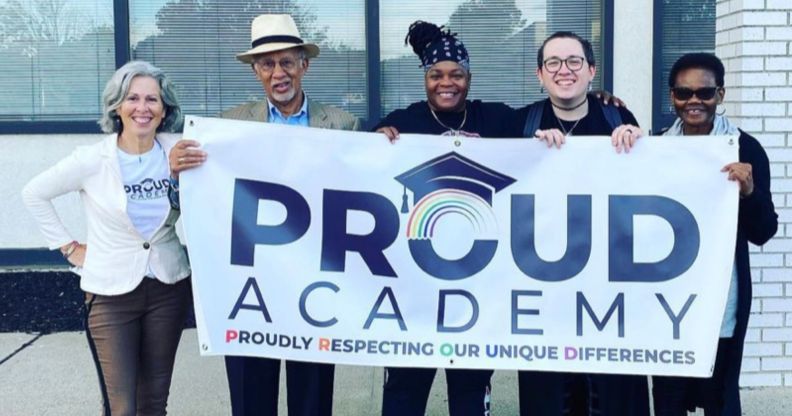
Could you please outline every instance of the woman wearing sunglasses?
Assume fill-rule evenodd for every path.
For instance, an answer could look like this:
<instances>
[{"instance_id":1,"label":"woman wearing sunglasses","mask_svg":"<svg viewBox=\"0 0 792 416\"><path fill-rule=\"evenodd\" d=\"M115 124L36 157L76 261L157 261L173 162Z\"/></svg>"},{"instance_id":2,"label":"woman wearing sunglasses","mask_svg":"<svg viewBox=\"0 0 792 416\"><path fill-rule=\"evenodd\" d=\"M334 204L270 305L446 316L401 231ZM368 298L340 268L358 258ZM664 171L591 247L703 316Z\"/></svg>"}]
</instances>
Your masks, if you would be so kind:
<instances>
[{"instance_id":1,"label":"woman wearing sunglasses","mask_svg":"<svg viewBox=\"0 0 792 416\"><path fill-rule=\"evenodd\" d=\"M715 55L701 53L683 55L673 65L669 77L671 99L678 118L664 135L739 135L739 161L724 166L722 171L728 173L728 179L739 183L739 204L736 248L732 275L723 277L731 280L721 328L713 376L705 379L677 377L653 377L653 392L655 416L683 416L697 407L703 408L706 416L742 415L738 385L744 341L751 305L751 283L748 242L758 245L765 244L777 231L777 219L770 191L770 178L768 157L758 141L732 124L725 116L716 112L717 106L722 103L725 95L724 82L724 65Z\"/></svg>"}]
</instances>

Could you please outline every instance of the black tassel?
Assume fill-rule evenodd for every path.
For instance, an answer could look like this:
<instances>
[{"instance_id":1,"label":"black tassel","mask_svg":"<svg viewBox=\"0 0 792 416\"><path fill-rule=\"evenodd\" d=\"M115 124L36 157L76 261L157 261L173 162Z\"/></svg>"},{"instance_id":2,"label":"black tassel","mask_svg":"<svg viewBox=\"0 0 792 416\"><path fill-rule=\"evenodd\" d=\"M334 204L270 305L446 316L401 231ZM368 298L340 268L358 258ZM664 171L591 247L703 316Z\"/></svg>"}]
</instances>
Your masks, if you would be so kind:
<instances>
[{"instance_id":1,"label":"black tassel","mask_svg":"<svg viewBox=\"0 0 792 416\"><path fill-rule=\"evenodd\" d=\"M401 213L407 213L409 212L408 205L408 197L406 193L406 187L405 185L402 200Z\"/></svg>"}]
</instances>

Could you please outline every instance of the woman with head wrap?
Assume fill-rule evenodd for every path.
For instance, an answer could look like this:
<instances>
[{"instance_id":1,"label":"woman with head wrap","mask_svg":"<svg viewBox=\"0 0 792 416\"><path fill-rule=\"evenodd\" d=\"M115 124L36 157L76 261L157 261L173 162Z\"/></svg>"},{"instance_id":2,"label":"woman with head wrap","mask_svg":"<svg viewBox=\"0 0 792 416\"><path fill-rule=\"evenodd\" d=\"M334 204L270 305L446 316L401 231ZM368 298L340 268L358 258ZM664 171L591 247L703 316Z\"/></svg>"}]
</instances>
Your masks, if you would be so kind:
<instances>
[{"instance_id":1,"label":"woman with head wrap","mask_svg":"<svg viewBox=\"0 0 792 416\"><path fill-rule=\"evenodd\" d=\"M473 101L467 100L471 80L471 76L468 52L461 41L452 33L431 23L417 21L410 26L405 42L410 44L420 59L424 74L425 87L427 100L414 103L405 108L391 112L375 127L376 131L384 133L391 141L395 140L399 133L409 133L470 136L475 137L518 137L522 134L520 128L514 128L518 115L516 111L502 103L485 103L478 100Z\"/></svg>"},{"instance_id":2,"label":"woman with head wrap","mask_svg":"<svg viewBox=\"0 0 792 416\"><path fill-rule=\"evenodd\" d=\"M673 65L669 75L671 100L678 117L665 135L739 135L739 161L727 165L721 170L728 173L728 179L739 183L739 203L736 246L733 270L721 329L713 375L709 378L653 377L653 391L655 416L683 416L697 407L702 407L706 416L742 415L739 393L739 379L743 347L751 305L751 281L748 244L762 245L776 233L778 224L770 190L770 174L768 157L758 141L753 137L740 130L716 110L725 95L724 80L725 70L721 60L712 54L695 53L682 56Z\"/></svg>"},{"instance_id":3,"label":"woman with head wrap","mask_svg":"<svg viewBox=\"0 0 792 416\"><path fill-rule=\"evenodd\" d=\"M471 77L467 50L455 34L429 23L418 21L411 25L406 39L420 59L423 68L427 100L418 102L388 114L374 129L383 133L392 141L398 137L399 132L444 135L457 135L473 137L520 137L522 124L518 122L519 113L504 104L467 100ZM436 370L431 368L386 368L386 381L384 387L383 416L424 416L429 393ZM491 370L468 370L446 369L450 416L479 415L488 414L489 404Z\"/></svg>"}]
</instances>

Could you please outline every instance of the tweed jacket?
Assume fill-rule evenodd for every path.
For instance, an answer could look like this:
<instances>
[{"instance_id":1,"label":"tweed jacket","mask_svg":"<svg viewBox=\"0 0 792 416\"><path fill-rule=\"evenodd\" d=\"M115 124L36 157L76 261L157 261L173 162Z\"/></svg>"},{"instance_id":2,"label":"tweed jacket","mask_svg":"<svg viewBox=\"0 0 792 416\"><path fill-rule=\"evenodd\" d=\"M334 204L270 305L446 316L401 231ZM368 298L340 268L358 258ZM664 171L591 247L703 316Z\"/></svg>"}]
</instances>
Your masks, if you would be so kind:
<instances>
[{"instance_id":1,"label":"tweed jacket","mask_svg":"<svg viewBox=\"0 0 792 416\"><path fill-rule=\"evenodd\" d=\"M117 134L110 134L96 144L79 147L54 166L34 177L22 190L23 199L29 210L38 223L50 249L56 249L73 241L72 237L59 218L51 201L54 197L75 191L79 193L84 210L87 228L87 250L83 267L74 270L81 275L80 286L86 292L102 295L119 295L133 291L146 276L149 266L159 281L171 284L189 276L190 270L187 259L176 234L174 225L180 212L172 209L149 241L137 232L126 211L127 205L117 152ZM161 134L157 138L167 155L178 136Z\"/></svg>"},{"instance_id":2,"label":"tweed jacket","mask_svg":"<svg viewBox=\"0 0 792 416\"><path fill-rule=\"evenodd\" d=\"M308 98L308 105L309 127L339 130L345 130L360 131L360 126L359 119L351 114L332 106L321 104ZM243 104L225 111L220 114L221 118L249 121L269 122L269 108L266 100L260 100ZM178 191L169 190L169 197L173 208L179 209L180 204Z\"/></svg>"},{"instance_id":3,"label":"tweed jacket","mask_svg":"<svg viewBox=\"0 0 792 416\"><path fill-rule=\"evenodd\" d=\"M309 98L308 103L309 127L339 130L351 130L356 131L360 130L360 123L358 118L344 111L332 106L322 104L312 100ZM269 109L266 99L261 101L251 102L237 106L222 113L220 117L231 119L268 122L269 114Z\"/></svg>"}]
</instances>

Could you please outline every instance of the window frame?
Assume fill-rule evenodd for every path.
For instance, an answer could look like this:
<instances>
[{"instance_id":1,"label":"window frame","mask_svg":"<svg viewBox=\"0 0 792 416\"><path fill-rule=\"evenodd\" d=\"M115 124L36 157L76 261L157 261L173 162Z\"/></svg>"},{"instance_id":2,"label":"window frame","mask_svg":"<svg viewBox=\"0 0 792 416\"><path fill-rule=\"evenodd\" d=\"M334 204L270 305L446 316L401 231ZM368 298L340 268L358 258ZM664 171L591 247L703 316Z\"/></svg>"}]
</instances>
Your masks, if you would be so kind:
<instances>
[{"instance_id":1,"label":"window frame","mask_svg":"<svg viewBox=\"0 0 792 416\"><path fill-rule=\"evenodd\" d=\"M603 81L603 88L612 93L613 89L614 58L613 54L614 46L614 35L615 11L614 4L615 0L603 0L603 16L602 18L604 30L603 29L602 61L601 65Z\"/></svg>"},{"instance_id":2,"label":"window frame","mask_svg":"<svg viewBox=\"0 0 792 416\"><path fill-rule=\"evenodd\" d=\"M72 121L64 120L41 121L0 121L0 133L5 134L100 134L102 133L97 121L87 120ZM113 0L114 26L115 68L117 69L130 60L129 33L129 0Z\"/></svg>"},{"instance_id":3,"label":"window frame","mask_svg":"<svg viewBox=\"0 0 792 416\"><path fill-rule=\"evenodd\" d=\"M652 123L651 130L654 134L658 134L664 127L670 126L676 117L663 113L662 108L662 100L663 94L668 94L667 80L662 79L663 62L662 55L663 23L663 16L665 8L662 0L654 0L653 31L653 44L652 71L653 75L652 86Z\"/></svg>"},{"instance_id":4,"label":"window frame","mask_svg":"<svg viewBox=\"0 0 792 416\"><path fill-rule=\"evenodd\" d=\"M380 113L382 109L381 96L380 34L380 7L379 0L365 0L365 25L367 76L366 82L367 102L367 117L361 120L364 129L370 129L380 121ZM4 134L100 134L101 130L95 121L62 121L0 121L0 131ZM129 0L113 0L115 60L116 69L122 66L131 59L129 12ZM603 8L603 36L601 72L603 79L603 87L610 92L613 88L614 0L602 0ZM657 31L657 5L662 0L655 0L655 31ZM655 49L657 46L657 38L655 34Z\"/></svg>"},{"instance_id":5,"label":"window frame","mask_svg":"<svg viewBox=\"0 0 792 416\"><path fill-rule=\"evenodd\" d=\"M663 76L663 40L664 34L663 19L665 15L665 9L663 0L654 0L653 30L652 63L653 78L652 83L652 134L659 134L663 129L671 126L676 119L676 115L672 114L664 114L663 109L663 98L670 94L670 89L668 85L668 79Z\"/></svg>"}]
</instances>

